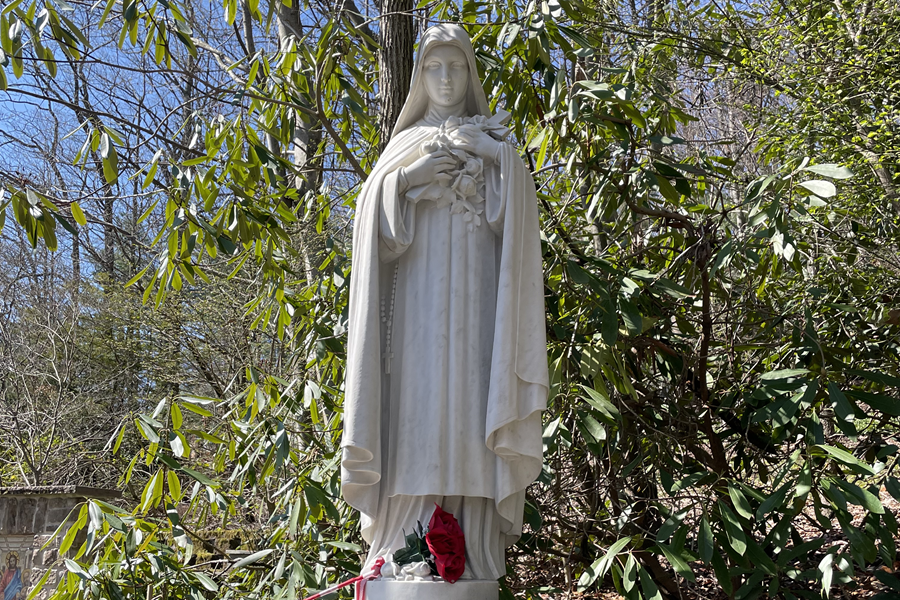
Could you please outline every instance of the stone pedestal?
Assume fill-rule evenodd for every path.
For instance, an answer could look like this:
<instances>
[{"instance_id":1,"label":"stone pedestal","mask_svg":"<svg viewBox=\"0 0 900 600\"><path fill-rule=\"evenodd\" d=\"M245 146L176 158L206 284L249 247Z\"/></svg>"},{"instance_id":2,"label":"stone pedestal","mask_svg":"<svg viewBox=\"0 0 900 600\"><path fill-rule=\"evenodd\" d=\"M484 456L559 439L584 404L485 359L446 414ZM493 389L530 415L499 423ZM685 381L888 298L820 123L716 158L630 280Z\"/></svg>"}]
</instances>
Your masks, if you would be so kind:
<instances>
[{"instance_id":1,"label":"stone pedestal","mask_svg":"<svg viewBox=\"0 0 900 600\"><path fill-rule=\"evenodd\" d=\"M497 581L474 580L462 580L452 584L444 582L430 582L379 580L375 580L366 583L366 600L499 600L499 585Z\"/></svg>"}]
</instances>

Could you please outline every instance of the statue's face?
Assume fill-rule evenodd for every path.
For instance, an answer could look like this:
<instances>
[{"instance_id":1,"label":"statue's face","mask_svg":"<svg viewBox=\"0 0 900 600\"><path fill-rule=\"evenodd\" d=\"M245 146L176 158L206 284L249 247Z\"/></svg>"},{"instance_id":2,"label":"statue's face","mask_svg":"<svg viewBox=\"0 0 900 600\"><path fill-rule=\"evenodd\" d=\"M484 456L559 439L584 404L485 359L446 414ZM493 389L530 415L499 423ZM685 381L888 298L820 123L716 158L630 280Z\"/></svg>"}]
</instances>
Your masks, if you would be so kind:
<instances>
[{"instance_id":1,"label":"statue's face","mask_svg":"<svg viewBox=\"0 0 900 600\"><path fill-rule=\"evenodd\" d=\"M468 82L468 67L465 54L461 49L450 45L440 45L428 50L423 65L423 72L425 88L432 103L441 107L452 107L463 101L466 95Z\"/></svg>"}]
</instances>

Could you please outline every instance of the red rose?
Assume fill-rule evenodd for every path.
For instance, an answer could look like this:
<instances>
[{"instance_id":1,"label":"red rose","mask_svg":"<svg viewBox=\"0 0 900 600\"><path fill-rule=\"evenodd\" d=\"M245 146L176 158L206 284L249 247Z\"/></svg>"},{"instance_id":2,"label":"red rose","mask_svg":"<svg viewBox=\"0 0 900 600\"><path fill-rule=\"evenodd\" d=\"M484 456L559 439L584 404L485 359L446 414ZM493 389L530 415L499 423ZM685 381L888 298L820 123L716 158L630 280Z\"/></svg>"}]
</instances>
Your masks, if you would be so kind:
<instances>
[{"instance_id":1,"label":"red rose","mask_svg":"<svg viewBox=\"0 0 900 600\"><path fill-rule=\"evenodd\" d=\"M436 567L440 576L449 583L455 583L462 575L465 569L465 562L464 553L455 555L451 555L443 560L436 558Z\"/></svg>"},{"instance_id":2,"label":"red rose","mask_svg":"<svg viewBox=\"0 0 900 600\"><path fill-rule=\"evenodd\" d=\"M436 508L428 526L428 532L425 537L428 548L435 558L435 564L439 575L449 583L454 583L461 577L465 568L465 540L463 532L454 516L435 504Z\"/></svg>"}]
</instances>

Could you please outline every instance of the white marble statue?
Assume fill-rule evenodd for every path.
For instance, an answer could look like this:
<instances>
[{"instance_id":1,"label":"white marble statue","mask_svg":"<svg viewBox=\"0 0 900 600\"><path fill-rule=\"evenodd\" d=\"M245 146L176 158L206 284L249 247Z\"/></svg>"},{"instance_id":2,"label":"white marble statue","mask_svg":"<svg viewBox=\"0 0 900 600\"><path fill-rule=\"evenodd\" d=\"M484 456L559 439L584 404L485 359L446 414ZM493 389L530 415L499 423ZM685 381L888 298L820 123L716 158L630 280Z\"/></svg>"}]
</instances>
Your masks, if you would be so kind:
<instances>
[{"instance_id":1,"label":"white marble statue","mask_svg":"<svg viewBox=\"0 0 900 600\"><path fill-rule=\"evenodd\" d=\"M409 95L387 147L359 194L354 228L342 467L343 495L347 502L361 512L362 534L371 546L367 564L404 546L403 531L411 532L418 521L428 524L436 503L457 518L466 536L466 568L462 579L495 580L505 574L505 548L521 535L525 489L539 474L542 466L541 411L547 406L548 378L538 215L534 181L513 146L496 138L507 133L498 116L492 116L478 74L470 38L460 26L443 24L427 29L420 41Z\"/></svg>"}]
</instances>

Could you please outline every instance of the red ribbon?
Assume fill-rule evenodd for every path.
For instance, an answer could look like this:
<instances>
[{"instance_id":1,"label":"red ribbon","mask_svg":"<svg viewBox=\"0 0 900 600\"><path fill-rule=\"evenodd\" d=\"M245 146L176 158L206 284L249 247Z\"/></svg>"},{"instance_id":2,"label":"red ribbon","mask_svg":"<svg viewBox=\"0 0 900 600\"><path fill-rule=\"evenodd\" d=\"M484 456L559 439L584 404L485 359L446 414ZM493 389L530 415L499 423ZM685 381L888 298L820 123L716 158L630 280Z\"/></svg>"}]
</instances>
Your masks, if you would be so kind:
<instances>
[{"instance_id":1,"label":"red ribbon","mask_svg":"<svg viewBox=\"0 0 900 600\"><path fill-rule=\"evenodd\" d=\"M383 557L379 557L372 566L369 574L361 575L339 583L304 599L305 600L316 600L324 596L332 593L340 589L353 584L359 583L360 585L357 586L356 595L357 600L364 600L365 596L365 583L369 580L374 579L380 575L381 568L385 561Z\"/></svg>"}]
</instances>

